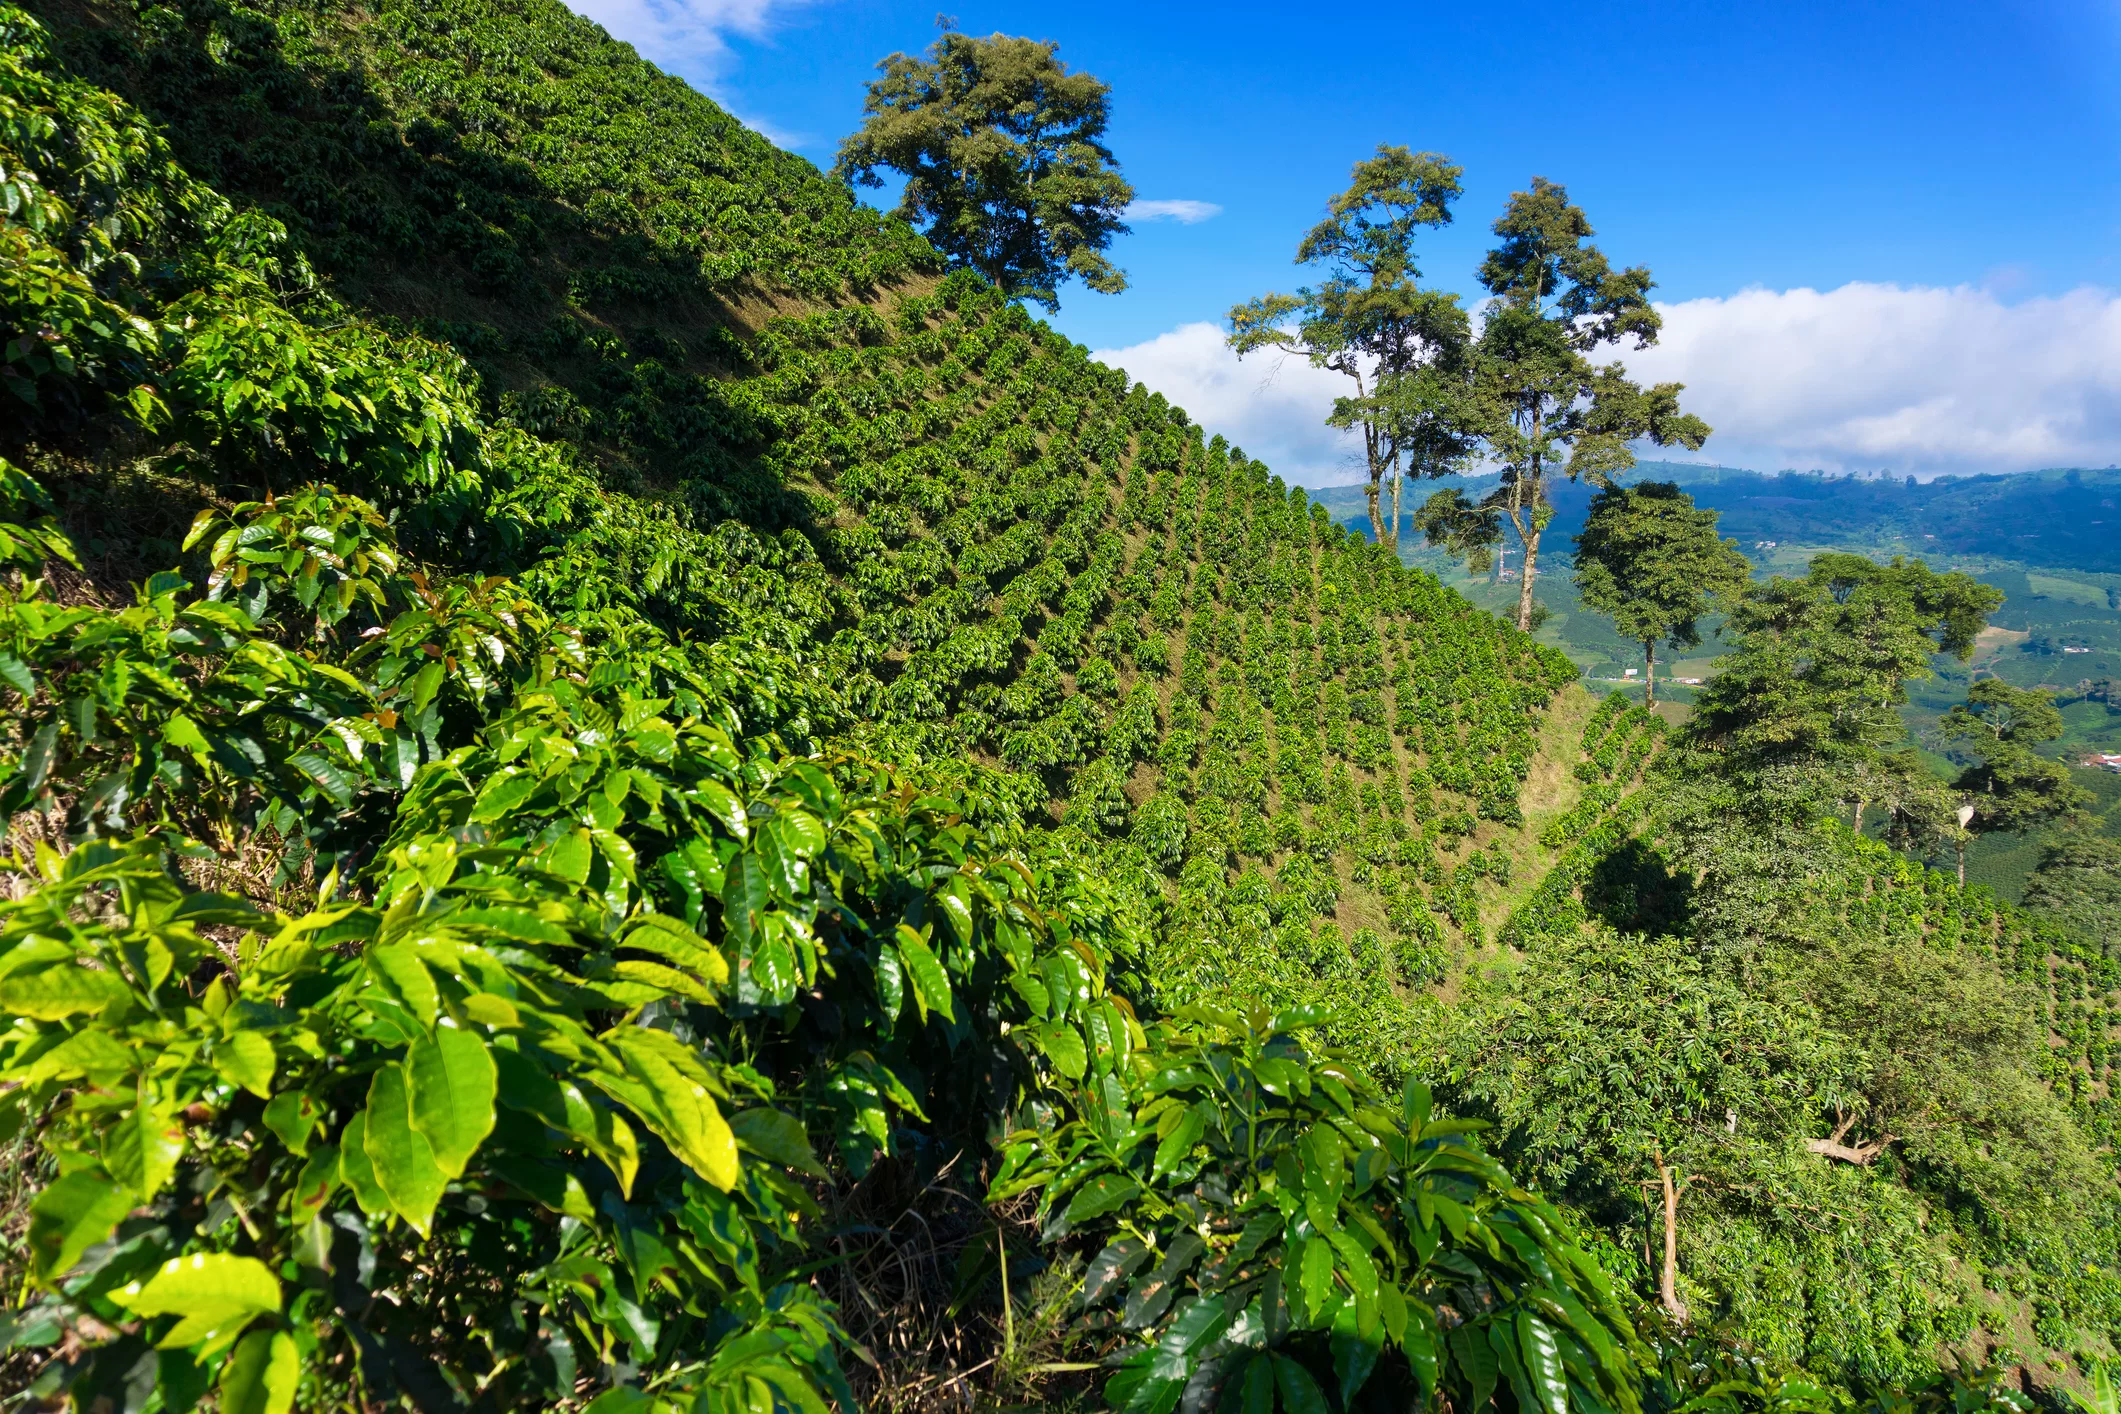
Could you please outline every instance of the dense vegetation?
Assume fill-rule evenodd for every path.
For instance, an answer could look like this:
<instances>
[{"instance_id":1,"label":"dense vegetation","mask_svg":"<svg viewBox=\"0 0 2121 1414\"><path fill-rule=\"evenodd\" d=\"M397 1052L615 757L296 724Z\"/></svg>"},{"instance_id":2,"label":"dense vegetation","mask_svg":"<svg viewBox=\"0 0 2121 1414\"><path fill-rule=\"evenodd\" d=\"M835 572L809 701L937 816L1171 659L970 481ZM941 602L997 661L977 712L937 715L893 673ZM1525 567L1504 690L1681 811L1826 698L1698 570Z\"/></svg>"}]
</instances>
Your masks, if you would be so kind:
<instances>
[{"instance_id":1,"label":"dense vegetation","mask_svg":"<svg viewBox=\"0 0 2121 1414\"><path fill-rule=\"evenodd\" d=\"M7 1388L85 1409L440 1407L755 1410L1101 1398L1127 1410L1571 1409L2025 1407L1999 1368L2107 1354L2121 1318L2106 1128L2115 965L2099 947L1949 883L1841 827L1831 785L1764 814L1728 746L1622 702L1587 703L1566 660L1334 523L1321 507L889 222L553 4L462 4L0 12L0 785L15 853L0 914L0 1131L9 1172ZM1664 1179L1667 1260L1637 1257L1645 1179ZM1772 851L1769 894L1732 889L1721 849Z\"/></svg>"}]
</instances>

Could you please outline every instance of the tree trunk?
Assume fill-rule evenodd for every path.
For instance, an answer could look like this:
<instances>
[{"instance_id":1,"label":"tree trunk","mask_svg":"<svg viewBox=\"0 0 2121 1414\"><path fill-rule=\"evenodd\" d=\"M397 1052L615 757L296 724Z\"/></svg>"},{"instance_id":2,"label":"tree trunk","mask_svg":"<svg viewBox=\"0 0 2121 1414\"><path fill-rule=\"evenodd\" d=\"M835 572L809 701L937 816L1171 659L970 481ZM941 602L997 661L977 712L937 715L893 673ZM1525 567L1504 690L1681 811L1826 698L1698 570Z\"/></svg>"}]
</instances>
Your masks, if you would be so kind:
<instances>
[{"instance_id":1,"label":"tree trunk","mask_svg":"<svg viewBox=\"0 0 2121 1414\"><path fill-rule=\"evenodd\" d=\"M1524 542L1521 585L1519 599L1517 625L1521 631L1530 632L1532 624L1533 586L1541 530L1537 527L1536 513L1529 528L1521 532Z\"/></svg>"},{"instance_id":2,"label":"tree trunk","mask_svg":"<svg viewBox=\"0 0 2121 1414\"><path fill-rule=\"evenodd\" d=\"M1966 880L1965 851L1965 842L1963 839L1956 842L1957 860L1957 878L1959 886L1964 889Z\"/></svg>"},{"instance_id":3,"label":"tree trunk","mask_svg":"<svg viewBox=\"0 0 2121 1414\"><path fill-rule=\"evenodd\" d=\"M1855 802L1852 814L1852 829L1860 835L1867 802L1859 797Z\"/></svg>"},{"instance_id":4,"label":"tree trunk","mask_svg":"<svg viewBox=\"0 0 2121 1414\"><path fill-rule=\"evenodd\" d=\"M1387 464L1380 455L1380 440L1376 427L1364 420L1362 427L1367 473L1366 486L1367 506L1375 544L1382 546L1388 544L1380 502L1381 485ZM1352 375L1356 384L1359 398L1367 398L1366 384L1358 365L1346 370ZM1393 529L1396 541L1396 522Z\"/></svg>"},{"instance_id":5,"label":"tree trunk","mask_svg":"<svg viewBox=\"0 0 2121 1414\"><path fill-rule=\"evenodd\" d=\"M1653 708L1655 703L1654 694L1654 639L1644 641L1646 656L1645 678L1646 692L1645 706Z\"/></svg>"},{"instance_id":6,"label":"tree trunk","mask_svg":"<svg viewBox=\"0 0 2121 1414\"><path fill-rule=\"evenodd\" d=\"M1677 1205L1686 1181L1675 1183L1672 1171L1659 1151L1654 1158L1662 1190L1664 1246L1660 1283L1660 1300L1667 1312L1677 1321L1684 1322L1690 1318L1689 1310L1677 1291Z\"/></svg>"},{"instance_id":7,"label":"tree trunk","mask_svg":"<svg viewBox=\"0 0 2121 1414\"><path fill-rule=\"evenodd\" d=\"M1396 560L1399 554L1399 541L1402 525L1402 505L1403 473L1395 468L1392 478L1392 489L1390 549Z\"/></svg>"}]
</instances>

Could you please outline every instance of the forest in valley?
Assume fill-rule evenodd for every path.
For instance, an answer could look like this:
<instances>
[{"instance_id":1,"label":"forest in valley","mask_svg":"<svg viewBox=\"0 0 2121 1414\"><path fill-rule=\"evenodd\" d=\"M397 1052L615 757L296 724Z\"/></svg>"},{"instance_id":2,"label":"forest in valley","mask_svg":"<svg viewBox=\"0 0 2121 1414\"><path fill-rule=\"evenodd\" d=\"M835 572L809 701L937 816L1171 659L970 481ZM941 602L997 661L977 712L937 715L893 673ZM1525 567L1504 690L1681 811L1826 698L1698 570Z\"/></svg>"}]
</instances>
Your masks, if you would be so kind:
<instances>
[{"instance_id":1,"label":"forest in valley","mask_svg":"<svg viewBox=\"0 0 2121 1414\"><path fill-rule=\"evenodd\" d=\"M35 0L0 6L0 808L0 1411L563 1410L632 1414L1110 1408L1133 1414L1961 1414L2115 1410L2121 1267L2114 1062L2121 1011L2121 856L2114 793L2063 758L2114 700L1998 664L2028 598L2074 603L2096 580L1840 544L1764 565L1662 464L1712 436L1677 385L1632 382L1624 359L1659 335L1650 271L1608 257L1563 185L1531 178L1493 221L1478 310L1416 276L1417 243L1452 217L1463 171L1442 154L1381 146L1294 250L1310 284L1235 305L1229 346L1343 374L1365 479L1351 500L1314 497L1043 322L1063 298L1125 287L1108 252L1132 193L1104 139L1111 92L1043 42L955 33L885 62L830 173L774 145L554 0ZM1539 593L1559 588L1650 670L1651 692L1586 681ZM1960 535L1976 485L1885 505L1893 534ZM1671 665L1693 654L1715 666L1675 703ZM1983 883L1983 851L2009 849L2010 887ZM904 187L889 213L857 198L886 176Z\"/></svg>"}]
</instances>

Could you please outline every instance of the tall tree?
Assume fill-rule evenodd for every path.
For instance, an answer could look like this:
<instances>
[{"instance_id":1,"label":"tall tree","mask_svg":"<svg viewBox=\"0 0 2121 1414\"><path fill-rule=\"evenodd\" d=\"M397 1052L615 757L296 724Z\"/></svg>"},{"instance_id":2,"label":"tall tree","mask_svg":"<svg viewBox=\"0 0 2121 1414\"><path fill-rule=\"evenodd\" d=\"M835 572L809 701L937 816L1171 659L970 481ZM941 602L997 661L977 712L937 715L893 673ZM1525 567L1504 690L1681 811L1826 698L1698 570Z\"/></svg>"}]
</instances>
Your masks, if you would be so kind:
<instances>
[{"instance_id":1,"label":"tall tree","mask_svg":"<svg viewBox=\"0 0 2121 1414\"><path fill-rule=\"evenodd\" d=\"M1655 647L1661 638L1676 649L1700 644L1699 620L1738 594L1748 582L1751 566L1734 541L1716 536L1717 512L1696 507L1691 498L1674 483L1648 482L1632 488L1606 486L1593 501L1583 532L1576 537L1576 586L1584 604L1611 619L1620 635L1643 645L1646 657L1646 703L1654 704Z\"/></svg>"},{"instance_id":2,"label":"tall tree","mask_svg":"<svg viewBox=\"0 0 2121 1414\"><path fill-rule=\"evenodd\" d=\"M2085 809L2091 802L2090 794L2073 783L2066 765L2037 755L2036 746L2059 739L2065 724L2047 690L2019 688L1994 677L1972 682L1966 702L1950 709L1941 722L1946 737L1965 744L1974 760L1953 783L1962 798L1962 822L1972 833L2023 832ZM1957 853L1960 882L1965 883L1964 842Z\"/></svg>"},{"instance_id":3,"label":"tall tree","mask_svg":"<svg viewBox=\"0 0 2121 1414\"><path fill-rule=\"evenodd\" d=\"M1437 154L1381 145L1375 157L1355 164L1350 187L1330 200L1327 217L1302 240L1295 260L1324 271L1322 282L1293 294L1268 294L1231 309L1228 345L1240 355L1274 347L1351 379L1355 396L1338 398L1328 424L1359 431L1363 444L1369 517L1376 541L1397 550L1403 475L1441 475L1455 468L1474 444L1467 426L1474 406L1465 383L1471 324L1455 294L1420 287L1414 248L1417 231L1447 226L1463 169ZM1382 504L1385 487L1392 493L1389 526Z\"/></svg>"},{"instance_id":4,"label":"tall tree","mask_svg":"<svg viewBox=\"0 0 2121 1414\"><path fill-rule=\"evenodd\" d=\"M1723 632L1737 644L1720 662L1676 743L1674 782L1661 807L1664 847L1698 881L1692 905L1696 934L1720 947L1750 951L1805 935L1821 872L1837 867L1818 820L1878 795L1905 765L1883 760L1907 743L1901 712L1910 679L1929 677L1937 653L1965 658L2002 593L1962 574L1936 574L1919 562L1879 564L1856 555L1815 556L1808 575L1751 586L1731 607ZM1942 833L1948 816L1914 776L1890 786L1901 828Z\"/></svg>"},{"instance_id":5,"label":"tall tree","mask_svg":"<svg viewBox=\"0 0 2121 1414\"><path fill-rule=\"evenodd\" d=\"M1127 232L1122 216L1134 195L1103 140L1109 118L1109 87L1091 75L1067 70L1054 44L998 34L983 39L950 31L939 38L924 59L896 52L880 63L881 77L867 85L862 129L842 141L834 171L843 181L881 187L880 168L896 171L906 179L896 216L924 225L927 237L953 264L975 270L1009 295L1058 309L1057 289L1071 275L1102 294L1124 290L1127 278L1104 254L1114 236Z\"/></svg>"},{"instance_id":6,"label":"tall tree","mask_svg":"<svg viewBox=\"0 0 2121 1414\"><path fill-rule=\"evenodd\" d=\"M1492 229L1501 240L1482 263L1478 279L1495 300L1486 312L1471 364L1484 407L1485 453L1502 468L1498 488L1476 504L1460 494L1433 500L1425 510L1441 544L1488 550L1499 540L1505 519L1523 547L1517 626L1531 629L1540 541L1552 513L1547 487L1551 476L1588 477L1602 487L1634 464L1631 442L1699 448L1711 432L1705 421L1680 411L1680 383L1643 387L1629 380L1621 363L1594 364L1594 352L1632 337L1638 350L1655 344L1662 320L1648 299L1654 283L1645 267L1617 270L1589 240L1594 228L1560 185L1536 177L1529 192L1516 192Z\"/></svg>"},{"instance_id":7,"label":"tall tree","mask_svg":"<svg viewBox=\"0 0 2121 1414\"><path fill-rule=\"evenodd\" d=\"M1932 676L1931 658L1941 653L1965 660L1987 618L2002 602L2002 592L1959 573L1936 574L1921 562L1895 559L1884 566L1858 555L1835 553L1814 557L1804 578L1777 577L1752 588L1732 605L1727 630L1739 641L1699 700L1688 733L1745 769L1772 764L1820 766L1843 776L1904 741L1905 727L1899 715L1909 681Z\"/></svg>"}]
</instances>

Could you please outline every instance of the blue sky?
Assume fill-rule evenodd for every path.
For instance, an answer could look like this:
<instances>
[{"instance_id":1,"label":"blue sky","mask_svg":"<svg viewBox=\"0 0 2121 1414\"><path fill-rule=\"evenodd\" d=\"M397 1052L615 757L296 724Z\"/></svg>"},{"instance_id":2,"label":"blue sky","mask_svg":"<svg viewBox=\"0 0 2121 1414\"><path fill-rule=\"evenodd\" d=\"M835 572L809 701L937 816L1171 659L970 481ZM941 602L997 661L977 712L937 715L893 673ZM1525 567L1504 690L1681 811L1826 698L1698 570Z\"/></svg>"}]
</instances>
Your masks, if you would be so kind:
<instances>
[{"instance_id":1,"label":"blue sky","mask_svg":"<svg viewBox=\"0 0 2121 1414\"><path fill-rule=\"evenodd\" d=\"M2121 162L2121 3L1826 5L954 5L961 29L1057 39L1064 59L1113 85L1112 145L1142 198L1219 206L1210 220L1141 222L1113 250L1134 284L1118 298L1065 290L1058 328L1215 411L1258 421L1261 401L1283 404L1283 457L1318 462L1328 445L1297 427L1326 389L1301 369L1265 398L1251 369L1215 393L1208 324L1245 296L1297 282L1292 248L1355 161L1383 141L1443 151L1467 168L1457 225L1431 240L1423 271L1434 284L1466 291L1500 205L1535 173L1565 182L1616 261L1650 265L1679 334L1642 371L1685 379L1722 412L1725 459L1934 471L2121 459ZM862 87L880 56L933 40L935 6L820 0L578 0L574 3L777 139L828 166L838 138L859 123ZM1852 399L1851 380L1879 385Z\"/></svg>"}]
</instances>

